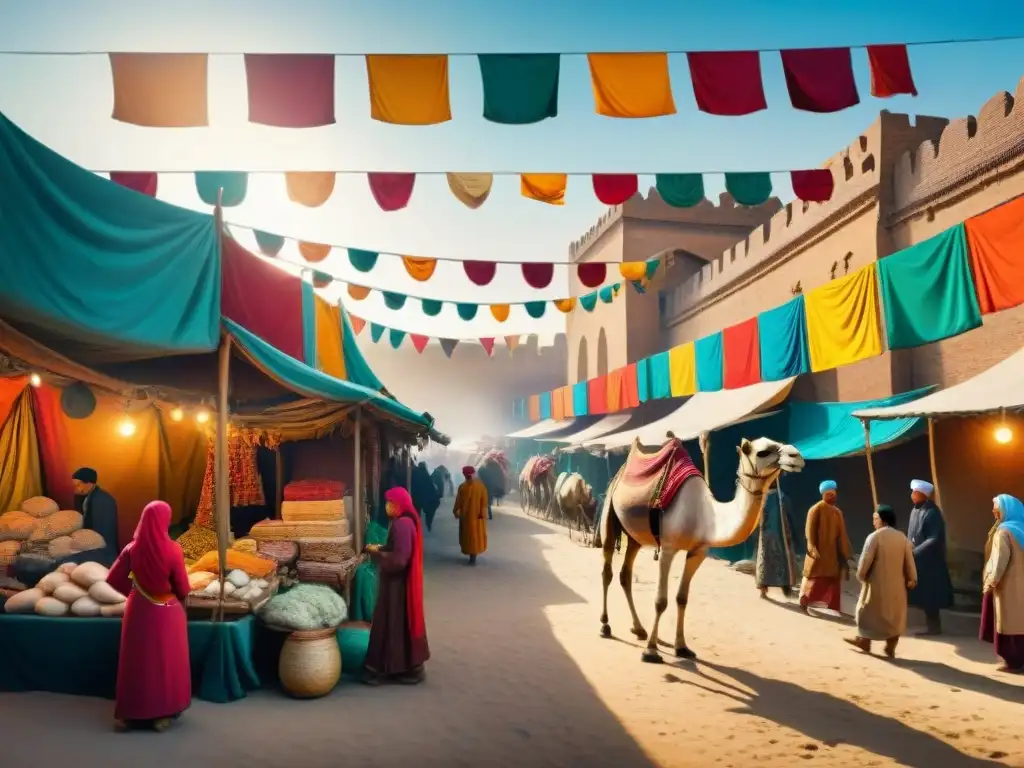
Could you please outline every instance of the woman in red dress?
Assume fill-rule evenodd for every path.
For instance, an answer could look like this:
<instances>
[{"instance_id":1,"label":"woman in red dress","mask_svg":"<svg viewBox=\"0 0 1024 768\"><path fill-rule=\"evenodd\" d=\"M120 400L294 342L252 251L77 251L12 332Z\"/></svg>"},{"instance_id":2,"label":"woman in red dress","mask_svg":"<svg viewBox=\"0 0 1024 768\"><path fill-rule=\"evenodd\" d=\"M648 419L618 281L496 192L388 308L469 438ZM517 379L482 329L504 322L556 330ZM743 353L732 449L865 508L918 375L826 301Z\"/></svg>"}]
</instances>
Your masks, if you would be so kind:
<instances>
[{"instance_id":1,"label":"woman in red dress","mask_svg":"<svg viewBox=\"0 0 1024 768\"><path fill-rule=\"evenodd\" d=\"M132 540L121 552L108 574L107 583L128 597L122 622L114 723L121 729L134 725L150 724L157 731L164 731L176 717L189 707L191 700L191 678L186 611L183 603L190 589L181 546L170 539L171 507L163 501L153 501L144 510Z\"/></svg>"}]
</instances>

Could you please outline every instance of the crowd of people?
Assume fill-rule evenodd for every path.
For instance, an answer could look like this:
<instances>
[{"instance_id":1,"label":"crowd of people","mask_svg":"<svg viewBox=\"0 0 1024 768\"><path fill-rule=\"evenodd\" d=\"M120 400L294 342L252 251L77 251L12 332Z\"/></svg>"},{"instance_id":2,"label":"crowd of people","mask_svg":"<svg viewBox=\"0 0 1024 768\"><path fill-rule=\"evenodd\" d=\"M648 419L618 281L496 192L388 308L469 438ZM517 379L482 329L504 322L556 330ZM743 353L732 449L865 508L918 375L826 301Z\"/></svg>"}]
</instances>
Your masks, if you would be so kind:
<instances>
[{"instance_id":1,"label":"crowd of people","mask_svg":"<svg viewBox=\"0 0 1024 768\"><path fill-rule=\"evenodd\" d=\"M866 538L858 561L854 563L843 512L837 504L838 484L830 479L819 484L821 499L808 512L804 533L806 554L800 577L796 565L797 533L791 501L776 486L767 494L759 533L754 578L763 598L771 587L780 588L788 598L799 583L799 605L806 614L811 606L822 606L837 614L840 610L843 582L855 575L861 586L855 617L857 632L845 642L870 654L873 642L884 642L884 655L893 659L900 637L906 633L908 606L918 607L925 614L926 626L919 636L942 635L941 611L953 607L953 588L947 561L946 527L942 513L934 501L934 485L917 478L910 483L911 514L906 535L898 529L895 511L889 504L879 504L873 512L873 532ZM1024 504L1015 497L1004 494L993 499L994 524L986 544L980 639L993 644L1006 672L1024 672Z\"/></svg>"}]
</instances>

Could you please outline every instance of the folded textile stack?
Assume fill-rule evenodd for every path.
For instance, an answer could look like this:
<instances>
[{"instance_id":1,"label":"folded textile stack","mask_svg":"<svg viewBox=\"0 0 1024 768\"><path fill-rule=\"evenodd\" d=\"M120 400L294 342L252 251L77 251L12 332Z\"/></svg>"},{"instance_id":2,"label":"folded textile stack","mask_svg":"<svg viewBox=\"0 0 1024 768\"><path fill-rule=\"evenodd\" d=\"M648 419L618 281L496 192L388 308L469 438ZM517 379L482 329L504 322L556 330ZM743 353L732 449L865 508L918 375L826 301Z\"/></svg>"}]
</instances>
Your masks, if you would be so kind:
<instances>
[{"instance_id":1,"label":"folded textile stack","mask_svg":"<svg viewBox=\"0 0 1024 768\"><path fill-rule=\"evenodd\" d=\"M306 501L283 501L281 507L281 519L290 522L317 521L330 521L347 520L344 500L340 498L332 500Z\"/></svg>"},{"instance_id":2,"label":"folded textile stack","mask_svg":"<svg viewBox=\"0 0 1024 768\"><path fill-rule=\"evenodd\" d=\"M307 479L294 481L286 485L283 490L283 501L329 501L341 499L344 495L345 486L341 481L318 479Z\"/></svg>"},{"instance_id":3,"label":"folded textile stack","mask_svg":"<svg viewBox=\"0 0 1024 768\"><path fill-rule=\"evenodd\" d=\"M290 566L298 559L299 553L298 545L294 541L286 540L276 540L266 539L260 540L257 544L257 551L260 556L275 560L279 566Z\"/></svg>"},{"instance_id":4,"label":"folded textile stack","mask_svg":"<svg viewBox=\"0 0 1024 768\"><path fill-rule=\"evenodd\" d=\"M349 532L347 503L351 497L344 497L344 484L338 481L319 479L293 481L284 487L281 509L282 523L293 527L282 530L295 531L295 535L290 537L298 546L297 578L301 582L311 582L327 585L338 589L342 588L351 570L350 562L356 558L353 539ZM337 533L328 532L324 526L337 526ZM283 526L277 526L274 535L279 537ZM254 528L254 537L264 540L263 532L257 535ZM313 526L320 526L320 530L314 533Z\"/></svg>"},{"instance_id":5,"label":"folded textile stack","mask_svg":"<svg viewBox=\"0 0 1024 768\"><path fill-rule=\"evenodd\" d=\"M341 563L355 556L353 537L349 535L344 537L328 538L301 538L297 540L300 561L322 563Z\"/></svg>"},{"instance_id":6,"label":"folded textile stack","mask_svg":"<svg viewBox=\"0 0 1024 768\"><path fill-rule=\"evenodd\" d=\"M354 560L341 563L331 563L309 562L300 560L297 565L298 580L303 583L314 583L326 585L340 590L352 569Z\"/></svg>"},{"instance_id":7,"label":"folded textile stack","mask_svg":"<svg viewBox=\"0 0 1024 768\"><path fill-rule=\"evenodd\" d=\"M259 542L268 540L289 541L294 541L301 538L329 538L342 537L348 534L347 522L343 520L334 521L291 522L280 520L265 520L253 525L249 533L249 537L255 539Z\"/></svg>"}]
</instances>

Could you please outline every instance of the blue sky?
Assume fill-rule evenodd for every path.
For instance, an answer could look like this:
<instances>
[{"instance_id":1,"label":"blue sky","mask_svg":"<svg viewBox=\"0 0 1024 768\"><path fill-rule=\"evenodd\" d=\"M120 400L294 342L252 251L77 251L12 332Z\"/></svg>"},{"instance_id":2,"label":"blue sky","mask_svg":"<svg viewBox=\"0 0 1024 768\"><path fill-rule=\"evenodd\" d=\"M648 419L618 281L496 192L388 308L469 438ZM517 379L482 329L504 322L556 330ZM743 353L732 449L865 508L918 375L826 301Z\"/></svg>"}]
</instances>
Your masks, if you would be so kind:
<instances>
[{"instance_id":1,"label":"blue sky","mask_svg":"<svg viewBox=\"0 0 1024 768\"><path fill-rule=\"evenodd\" d=\"M211 128L186 130L137 128L110 120L112 93L106 56L0 56L0 110L34 136L87 168L99 170L288 169L427 171L677 172L779 170L814 167L847 145L881 110L956 117L974 112L998 90L1013 90L1024 71L1024 41L911 48L911 60L920 96L880 100L869 97L866 53L853 52L862 104L833 116L799 113L789 107L777 53L761 56L769 110L742 118L711 117L696 111L684 56L671 57L677 116L647 120L617 120L595 116L585 57L563 58L559 117L534 126L498 126L482 120L479 72L474 57L453 58L451 65L453 121L440 127L385 126L370 120L363 59L346 58L337 69L338 125L300 132L247 125L244 73L240 56L215 57L211 65ZM964 2L909 0L842 2L675 2L394 0L355 2L336 0L220 0L216 3L181 0L160 6L121 0L0 0L0 49L36 51L129 51L405 53L767 49L1024 35L1024 3L999 0ZM386 215L375 206L362 176L341 177L331 202L319 209L304 209L288 201L279 176L254 178L246 204L227 213L227 220L324 242L428 256L508 260L565 261L568 242L585 232L602 212L586 177L570 178L567 205L560 209L520 198L516 177L497 177L490 200L474 212L452 199L442 175L420 178L408 209ZM485 313L467 324L449 307L437 318L425 318L416 307L390 312L377 295L349 306L358 314L384 324L438 336L471 337L560 330L561 316L532 320L520 308L502 325ZM380 266L371 274L374 285L436 298L495 302L557 297L565 291L564 270L549 290L537 295L508 267L489 288L473 288L455 265L441 265L431 283L415 284L401 270ZM188 175L161 177L161 198L202 210ZM340 276L355 276L344 258L332 256L325 268ZM775 176L776 192L786 200L792 195L785 176ZM706 179L709 196L722 191L721 177Z\"/></svg>"}]
</instances>

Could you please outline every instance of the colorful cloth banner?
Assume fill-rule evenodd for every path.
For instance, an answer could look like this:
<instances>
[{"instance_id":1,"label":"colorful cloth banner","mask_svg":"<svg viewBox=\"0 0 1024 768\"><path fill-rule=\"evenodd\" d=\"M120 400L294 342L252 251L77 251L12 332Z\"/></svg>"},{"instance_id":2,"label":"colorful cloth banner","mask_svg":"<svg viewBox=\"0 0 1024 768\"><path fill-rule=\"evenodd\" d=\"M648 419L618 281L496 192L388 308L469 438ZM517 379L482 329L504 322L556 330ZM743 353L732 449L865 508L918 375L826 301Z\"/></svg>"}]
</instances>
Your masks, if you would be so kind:
<instances>
[{"instance_id":1,"label":"colorful cloth banner","mask_svg":"<svg viewBox=\"0 0 1024 768\"><path fill-rule=\"evenodd\" d=\"M306 272L303 276L301 283L302 293L301 299L302 303L303 335L303 353L302 362L312 369L317 369L317 341L315 300L316 295L311 282L306 280Z\"/></svg>"},{"instance_id":2,"label":"colorful cloth banner","mask_svg":"<svg viewBox=\"0 0 1024 768\"><path fill-rule=\"evenodd\" d=\"M589 414L588 386L588 382L584 381L572 384L572 393L573 411L576 416L584 416Z\"/></svg>"},{"instance_id":3,"label":"colorful cloth banner","mask_svg":"<svg viewBox=\"0 0 1024 768\"><path fill-rule=\"evenodd\" d=\"M724 389L736 389L761 382L760 352L757 316L724 329L722 345L723 347Z\"/></svg>"},{"instance_id":4,"label":"colorful cloth banner","mask_svg":"<svg viewBox=\"0 0 1024 768\"><path fill-rule=\"evenodd\" d=\"M310 128L335 124L335 56L320 54L244 54L248 97L248 118L251 123L288 128Z\"/></svg>"},{"instance_id":5,"label":"colorful cloth banner","mask_svg":"<svg viewBox=\"0 0 1024 768\"><path fill-rule=\"evenodd\" d=\"M592 174L592 181L595 194L599 201L606 205L613 206L621 205L638 193L639 185L637 174Z\"/></svg>"},{"instance_id":6,"label":"colorful cloth banner","mask_svg":"<svg viewBox=\"0 0 1024 768\"><path fill-rule=\"evenodd\" d=\"M158 174L149 172L110 172L110 180L118 184L150 197L156 197L158 188Z\"/></svg>"},{"instance_id":7,"label":"colorful cloth banner","mask_svg":"<svg viewBox=\"0 0 1024 768\"><path fill-rule=\"evenodd\" d=\"M347 379L345 364L340 311L338 306L329 302L318 295L315 298L316 326L316 356L317 368L326 374L343 380Z\"/></svg>"},{"instance_id":8,"label":"colorful cloth banner","mask_svg":"<svg viewBox=\"0 0 1024 768\"><path fill-rule=\"evenodd\" d=\"M564 206L567 183L567 175L555 173L522 173L520 177L520 190L523 197L552 205Z\"/></svg>"},{"instance_id":9,"label":"colorful cloth banner","mask_svg":"<svg viewBox=\"0 0 1024 768\"><path fill-rule=\"evenodd\" d=\"M494 355L493 354L495 343L495 339L492 337L485 337L477 339L486 353L489 357Z\"/></svg>"},{"instance_id":10,"label":"colorful cloth banner","mask_svg":"<svg viewBox=\"0 0 1024 768\"><path fill-rule=\"evenodd\" d=\"M483 117L490 122L511 125L523 125L536 123L557 116L560 69L560 54L479 54L478 60L483 86Z\"/></svg>"},{"instance_id":11,"label":"colorful cloth banner","mask_svg":"<svg viewBox=\"0 0 1024 768\"><path fill-rule=\"evenodd\" d=\"M333 193L336 181L336 174L332 172L289 172L285 174L285 178L287 195L290 200L306 207L319 207L326 203Z\"/></svg>"},{"instance_id":12,"label":"colorful cloth banner","mask_svg":"<svg viewBox=\"0 0 1024 768\"><path fill-rule=\"evenodd\" d=\"M695 206L705 199L705 192L702 174L656 174L656 189L662 199L670 206L680 208L687 208Z\"/></svg>"},{"instance_id":13,"label":"colorful cloth banner","mask_svg":"<svg viewBox=\"0 0 1024 768\"><path fill-rule=\"evenodd\" d=\"M408 275L418 282L426 282L432 277L436 269L437 261L434 259L403 256L402 261Z\"/></svg>"},{"instance_id":14,"label":"colorful cloth banner","mask_svg":"<svg viewBox=\"0 0 1024 768\"><path fill-rule=\"evenodd\" d=\"M630 363L622 369L622 379L620 401L621 408L626 409L634 408L638 407L640 403L639 390L639 372L637 363Z\"/></svg>"},{"instance_id":15,"label":"colorful cloth banner","mask_svg":"<svg viewBox=\"0 0 1024 768\"><path fill-rule=\"evenodd\" d=\"M450 103L447 55L386 55L375 54L365 56L369 84L372 119L383 122L404 125L432 125L449 121L452 117Z\"/></svg>"},{"instance_id":16,"label":"colorful cloth banner","mask_svg":"<svg viewBox=\"0 0 1024 768\"><path fill-rule=\"evenodd\" d=\"M601 115L620 118L645 118L676 114L666 53L590 53L588 57L596 112Z\"/></svg>"},{"instance_id":17,"label":"colorful cloth banner","mask_svg":"<svg viewBox=\"0 0 1024 768\"><path fill-rule=\"evenodd\" d=\"M777 381L811 372L810 368L804 302L804 295L799 295L780 306L762 313L757 316L761 376L764 381Z\"/></svg>"},{"instance_id":18,"label":"colorful cloth banner","mask_svg":"<svg viewBox=\"0 0 1024 768\"><path fill-rule=\"evenodd\" d=\"M482 287L491 283L496 275L497 267L495 262L467 260L463 262L463 269L468 279L475 285Z\"/></svg>"},{"instance_id":19,"label":"colorful cloth banner","mask_svg":"<svg viewBox=\"0 0 1024 768\"><path fill-rule=\"evenodd\" d=\"M650 399L656 399L668 398L673 395L671 373L671 353L667 351L654 355L647 359L650 383Z\"/></svg>"},{"instance_id":20,"label":"colorful cloth banner","mask_svg":"<svg viewBox=\"0 0 1024 768\"><path fill-rule=\"evenodd\" d=\"M424 335L414 334L410 334L409 336L412 343L418 354L422 354L429 342L429 337Z\"/></svg>"},{"instance_id":21,"label":"colorful cloth banner","mask_svg":"<svg viewBox=\"0 0 1024 768\"><path fill-rule=\"evenodd\" d=\"M569 384L560 388L563 405L563 410L564 418L572 418L576 416L573 399L573 389Z\"/></svg>"},{"instance_id":22,"label":"colorful cloth banner","mask_svg":"<svg viewBox=\"0 0 1024 768\"><path fill-rule=\"evenodd\" d=\"M644 358L636 363L638 401L642 402L647 402L651 399L650 362L650 358Z\"/></svg>"},{"instance_id":23,"label":"colorful cloth banner","mask_svg":"<svg viewBox=\"0 0 1024 768\"><path fill-rule=\"evenodd\" d=\"M623 368L610 371L605 378L607 387L605 404L608 413L612 413L617 412L623 408L622 400Z\"/></svg>"},{"instance_id":24,"label":"colorful cloth banner","mask_svg":"<svg viewBox=\"0 0 1024 768\"><path fill-rule=\"evenodd\" d=\"M443 338L439 339L439 343L447 359L450 359L459 343L457 339L447 339Z\"/></svg>"},{"instance_id":25,"label":"colorful cloth banner","mask_svg":"<svg viewBox=\"0 0 1024 768\"><path fill-rule=\"evenodd\" d=\"M208 205L215 206L218 202L218 194L222 189L221 202L222 207L236 207L244 202L247 192L248 172L197 172L194 174L196 191L201 200Z\"/></svg>"},{"instance_id":26,"label":"colorful cloth banner","mask_svg":"<svg viewBox=\"0 0 1024 768\"><path fill-rule=\"evenodd\" d=\"M557 388L550 393L551 407L551 418L556 421L562 421L565 417L564 400L562 394L562 388Z\"/></svg>"},{"instance_id":27,"label":"colorful cloth banner","mask_svg":"<svg viewBox=\"0 0 1024 768\"><path fill-rule=\"evenodd\" d=\"M805 294L805 308L807 327L809 356L812 372L828 370L881 354L882 346L879 323L876 281L876 264L872 263L844 277L836 279Z\"/></svg>"},{"instance_id":28,"label":"colorful cloth banner","mask_svg":"<svg viewBox=\"0 0 1024 768\"><path fill-rule=\"evenodd\" d=\"M725 188L736 202L745 206L757 206L763 204L772 196L772 184L770 174L759 172L754 173L725 173Z\"/></svg>"},{"instance_id":29,"label":"colorful cloth banner","mask_svg":"<svg viewBox=\"0 0 1024 768\"><path fill-rule=\"evenodd\" d=\"M204 127L208 125L208 54L195 54L109 53L114 93L113 119L130 124L147 127Z\"/></svg>"},{"instance_id":30,"label":"colorful cloth banner","mask_svg":"<svg viewBox=\"0 0 1024 768\"><path fill-rule=\"evenodd\" d=\"M906 45L893 44L891 45L871 45L867 46L871 75L871 94L879 99L899 95L918 95L912 74Z\"/></svg>"},{"instance_id":31,"label":"colorful cloth banner","mask_svg":"<svg viewBox=\"0 0 1024 768\"><path fill-rule=\"evenodd\" d=\"M603 375L587 380L587 395L588 413L595 415L602 415L608 413L607 402L608 387L607 382L607 376Z\"/></svg>"},{"instance_id":32,"label":"colorful cloth banner","mask_svg":"<svg viewBox=\"0 0 1024 768\"><path fill-rule=\"evenodd\" d=\"M543 420L552 418L552 401L551 392L541 393L539 406L540 410L540 419Z\"/></svg>"},{"instance_id":33,"label":"colorful cloth banner","mask_svg":"<svg viewBox=\"0 0 1024 768\"><path fill-rule=\"evenodd\" d=\"M531 395L527 400L527 412L528 420L532 422L540 421L541 417L540 395Z\"/></svg>"},{"instance_id":34,"label":"colorful cloth banner","mask_svg":"<svg viewBox=\"0 0 1024 768\"><path fill-rule=\"evenodd\" d=\"M286 239L282 236L255 229L253 233L260 252L265 256L271 257L275 257L280 253Z\"/></svg>"},{"instance_id":35,"label":"colorful cloth banner","mask_svg":"<svg viewBox=\"0 0 1024 768\"><path fill-rule=\"evenodd\" d=\"M965 226L973 276L979 307L982 314L988 314L1024 304L1024 197L1020 197L980 215L967 220Z\"/></svg>"},{"instance_id":36,"label":"colorful cloth banner","mask_svg":"<svg viewBox=\"0 0 1024 768\"><path fill-rule=\"evenodd\" d=\"M477 209L488 199L493 183L493 174L487 173L456 173L448 172L446 176L449 189L458 200L471 209Z\"/></svg>"},{"instance_id":37,"label":"colorful cloth banner","mask_svg":"<svg viewBox=\"0 0 1024 768\"><path fill-rule=\"evenodd\" d=\"M488 306L493 317L497 322L502 323L506 321L510 314L510 305L506 304L493 304Z\"/></svg>"},{"instance_id":38,"label":"colorful cloth banner","mask_svg":"<svg viewBox=\"0 0 1024 768\"><path fill-rule=\"evenodd\" d=\"M784 74L792 105L795 109L818 113L832 113L857 105L859 97L853 72L850 48L808 48L781 51Z\"/></svg>"},{"instance_id":39,"label":"colorful cloth banner","mask_svg":"<svg viewBox=\"0 0 1024 768\"><path fill-rule=\"evenodd\" d=\"M723 389L723 335L720 331L694 341L694 349L697 377L697 390L703 392L717 391Z\"/></svg>"},{"instance_id":40,"label":"colorful cloth banner","mask_svg":"<svg viewBox=\"0 0 1024 768\"><path fill-rule=\"evenodd\" d=\"M971 272L964 224L960 224L924 241L879 260L878 265L878 279L889 349L902 349L920 346L942 339L953 337L982 325L981 313Z\"/></svg>"},{"instance_id":41,"label":"colorful cloth banner","mask_svg":"<svg viewBox=\"0 0 1024 768\"><path fill-rule=\"evenodd\" d=\"M687 342L670 349L668 353L669 361L670 393L672 397L677 397L693 395L697 390L697 369L695 347L694 342Z\"/></svg>"},{"instance_id":42,"label":"colorful cloth banner","mask_svg":"<svg viewBox=\"0 0 1024 768\"><path fill-rule=\"evenodd\" d=\"M521 269L524 281L532 288L539 290L546 288L552 282L554 275L554 264L549 262L540 262L536 263L525 263L521 264Z\"/></svg>"},{"instance_id":43,"label":"colorful cloth banner","mask_svg":"<svg viewBox=\"0 0 1024 768\"><path fill-rule=\"evenodd\" d=\"M324 260L329 256L332 249L330 245L318 243L314 243L302 241L298 246L300 254L305 261L309 263L318 263ZM324 276L327 273L319 273Z\"/></svg>"},{"instance_id":44,"label":"colorful cloth banner","mask_svg":"<svg viewBox=\"0 0 1024 768\"><path fill-rule=\"evenodd\" d=\"M725 116L736 116L747 115L767 108L760 65L760 53L756 51L736 51L732 52L714 52L686 53L698 109L709 114Z\"/></svg>"},{"instance_id":45,"label":"colorful cloth banner","mask_svg":"<svg viewBox=\"0 0 1024 768\"><path fill-rule=\"evenodd\" d=\"M390 346L395 350L399 349L406 336L406 331L391 328L388 333Z\"/></svg>"},{"instance_id":46,"label":"colorful cloth banner","mask_svg":"<svg viewBox=\"0 0 1024 768\"><path fill-rule=\"evenodd\" d=\"M404 209L408 204L414 189L416 178L416 173L389 173L380 172L368 174L368 181L371 194L378 205L384 212L391 212Z\"/></svg>"}]
</instances>

